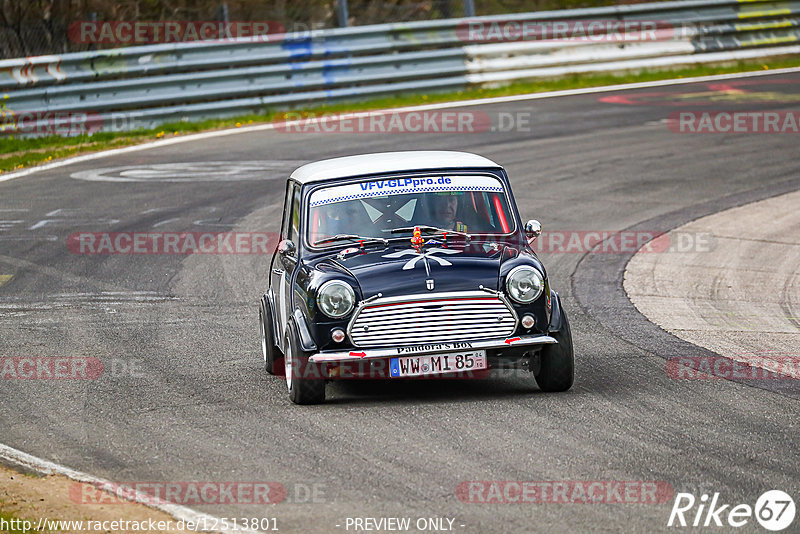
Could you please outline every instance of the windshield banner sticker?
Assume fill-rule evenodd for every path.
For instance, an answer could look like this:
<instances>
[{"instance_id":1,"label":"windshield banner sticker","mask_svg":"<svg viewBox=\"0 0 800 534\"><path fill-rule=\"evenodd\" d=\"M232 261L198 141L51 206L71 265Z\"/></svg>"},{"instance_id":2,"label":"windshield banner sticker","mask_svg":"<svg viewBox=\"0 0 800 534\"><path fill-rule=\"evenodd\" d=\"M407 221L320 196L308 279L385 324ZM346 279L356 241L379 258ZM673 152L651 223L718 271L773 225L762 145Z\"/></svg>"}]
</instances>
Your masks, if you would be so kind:
<instances>
[{"instance_id":1,"label":"windshield banner sticker","mask_svg":"<svg viewBox=\"0 0 800 534\"><path fill-rule=\"evenodd\" d=\"M364 182L322 189L316 191L311 195L310 206L314 207L356 199L393 195L433 192L468 191L503 192L503 187L497 179L485 176L439 176L437 177L424 177L385 179Z\"/></svg>"}]
</instances>

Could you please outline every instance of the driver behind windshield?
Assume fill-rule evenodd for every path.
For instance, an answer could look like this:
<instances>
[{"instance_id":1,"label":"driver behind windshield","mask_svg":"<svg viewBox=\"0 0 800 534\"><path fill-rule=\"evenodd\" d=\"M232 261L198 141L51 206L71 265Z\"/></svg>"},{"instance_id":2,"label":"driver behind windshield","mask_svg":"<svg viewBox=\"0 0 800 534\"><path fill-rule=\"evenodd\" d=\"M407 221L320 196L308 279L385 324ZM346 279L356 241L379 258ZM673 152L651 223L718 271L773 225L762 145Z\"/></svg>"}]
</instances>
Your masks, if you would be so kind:
<instances>
[{"instance_id":1,"label":"driver behind windshield","mask_svg":"<svg viewBox=\"0 0 800 534\"><path fill-rule=\"evenodd\" d=\"M439 192L429 196L429 210L431 223L428 225L446 230L450 230L467 233L467 225L458 220L460 199L463 197L463 192Z\"/></svg>"},{"instance_id":2,"label":"driver behind windshield","mask_svg":"<svg viewBox=\"0 0 800 534\"><path fill-rule=\"evenodd\" d=\"M331 205L322 210L322 235L331 236L341 234L351 234L356 233L372 226L372 223L358 199L353 201L343 202Z\"/></svg>"}]
</instances>

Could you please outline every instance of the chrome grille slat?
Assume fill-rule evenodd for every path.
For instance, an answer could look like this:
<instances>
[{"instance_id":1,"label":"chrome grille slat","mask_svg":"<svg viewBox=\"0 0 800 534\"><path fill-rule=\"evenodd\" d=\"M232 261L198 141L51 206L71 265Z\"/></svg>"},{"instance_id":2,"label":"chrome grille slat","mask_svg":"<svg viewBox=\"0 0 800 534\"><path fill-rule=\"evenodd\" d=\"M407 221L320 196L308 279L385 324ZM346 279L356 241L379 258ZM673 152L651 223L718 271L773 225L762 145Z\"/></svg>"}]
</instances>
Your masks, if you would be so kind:
<instances>
[{"instance_id":1,"label":"chrome grille slat","mask_svg":"<svg viewBox=\"0 0 800 534\"><path fill-rule=\"evenodd\" d=\"M385 342L386 336L381 336L377 338L366 338L359 341L359 347L380 346L400 346L427 343L442 343L445 335L447 342L473 340L477 340L484 337L488 339L503 337L507 335L503 333L495 333L485 336L477 336L471 331L466 332L448 333L437 332L435 335L431 333L412 337L402 336L402 343L393 344Z\"/></svg>"},{"instance_id":2,"label":"chrome grille slat","mask_svg":"<svg viewBox=\"0 0 800 534\"><path fill-rule=\"evenodd\" d=\"M375 299L357 310L348 328L348 332L354 345L363 347L384 345L397 346L436 342L459 341L508 337L516 330L517 316L504 298L481 292L464 292L460 293L411 295L404 302L396 299ZM502 316L503 320L498 322L498 316Z\"/></svg>"},{"instance_id":3,"label":"chrome grille slat","mask_svg":"<svg viewBox=\"0 0 800 534\"><path fill-rule=\"evenodd\" d=\"M401 327L380 327L382 328L372 327L358 337L371 336L393 333L398 334L415 334L419 332L432 332L434 328L438 330L466 330L475 332L475 326L470 324L465 325L456 323L442 324L431 325L431 327L423 330L417 327L408 327L406 324ZM513 320L503 321L507 324L497 323L490 325L483 325L478 333L483 333L487 331L508 331L513 324Z\"/></svg>"},{"instance_id":4,"label":"chrome grille slat","mask_svg":"<svg viewBox=\"0 0 800 534\"><path fill-rule=\"evenodd\" d=\"M488 304L501 304L503 303L495 299L490 299L482 298L480 299L455 299L444 301L434 299L427 301L412 301L405 303L400 302L396 303L383 304L367 307L372 311L385 309L396 308L422 307L434 305L438 302L445 302L449 305L463 305L482 306Z\"/></svg>"},{"instance_id":5,"label":"chrome grille slat","mask_svg":"<svg viewBox=\"0 0 800 534\"><path fill-rule=\"evenodd\" d=\"M366 308L371 313L391 312L398 309L423 309L430 308L434 306L439 306L442 304L417 304L416 303L403 306L396 304L388 306L382 306L374 308ZM452 307L464 307L483 308L489 306L494 306L504 308L502 303L494 301L471 301L461 302L457 301L455 302L447 302L445 305Z\"/></svg>"},{"instance_id":6,"label":"chrome grille slat","mask_svg":"<svg viewBox=\"0 0 800 534\"><path fill-rule=\"evenodd\" d=\"M368 317L371 319L382 319L401 318L416 314L423 315L446 314L480 315L488 313L509 313L505 307L498 306L488 307L484 309L472 308L456 308L447 306L439 309L422 309L420 308L410 309L406 311L402 310L393 310L392 313L381 313L365 312L361 314L360 319Z\"/></svg>"},{"instance_id":7,"label":"chrome grille slat","mask_svg":"<svg viewBox=\"0 0 800 534\"><path fill-rule=\"evenodd\" d=\"M448 342L458 339L464 339L495 338L506 336L507 330L486 331L482 332L480 336L475 334L473 330L460 330L458 331L442 331L438 332L434 335L430 333L411 335L396 334L403 338L403 343L397 345L406 345L416 343L418 339L433 339L441 343L445 338ZM365 346L364 344L373 341L382 345L387 345L384 341L388 334L386 335L359 337L359 343Z\"/></svg>"},{"instance_id":8,"label":"chrome grille slat","mask_svg":"<svg viewBox=\"0 0 800 534\"><path fill-rule=\"evenodd\" d=\"M469 305L480 306L489 303L495 304L500 302L493 299L480 298L482 299L455 299L444 301L437 300L435 299L427 301L410 301L406 303L401 302L397 303L382 304L370 307L370 309L375 310L400 307L421 307L434 305L438 302L445 302L449 305Z\"/></svg>"},{"instance_id":9,"label":"chrome grille slat","mask_svg":"<svg viewBox=\"0 0 800 534\"><path fill-rule=\"evenodd\" d=\"M419 325L414 325L402 324L400 325L388 325L370 326L369 330L364 332L364 335L368 335L387 332L399 333L406 332L412 333L419 330ZM436 328L472 329L476 328L471 324L465 324L465 321L454 320L452 321L432 321L426 322L426 329L429 330ZM496 320L491 324L485 324L481 326L482 330L500 330L504 331L509 329L510 325L513 325L514 319L510 315L505 317L502 322Z\"/></svg>"},{"instance_id":10,"label":"chrome grille slat","mask_svg":"<svg viewBox=\"0 0 800 534\"><path fill-rule=\"evenodd\" d=\"M479 318L488 314L493 314L495 317L499 315L511 315L506 309L493 308L485 310L457 310L449 309L418 311L413 311L403 314L395 314L387 316L382 315L362 314L358 319L362 321L367 319L377 321L388 321L396 319L408 319L416 317L430 317L459 316L465 318Z\"/></svg>"}]
</instances>

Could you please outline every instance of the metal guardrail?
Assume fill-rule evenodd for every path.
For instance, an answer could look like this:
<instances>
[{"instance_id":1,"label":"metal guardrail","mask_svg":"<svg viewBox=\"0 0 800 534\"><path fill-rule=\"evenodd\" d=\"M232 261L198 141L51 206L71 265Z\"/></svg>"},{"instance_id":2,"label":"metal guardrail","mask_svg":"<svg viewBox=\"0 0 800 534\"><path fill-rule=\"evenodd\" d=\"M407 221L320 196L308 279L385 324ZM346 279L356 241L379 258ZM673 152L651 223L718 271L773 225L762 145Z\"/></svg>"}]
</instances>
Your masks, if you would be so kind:
<instances>
[{"instance_id":1,"label":"metal guardrail","mask_svg":"<svg viewBox=\"0 0 800 534\"><path fill-rule=\"evenodd\" d=\"M93 115L105 130L128 130L171 122L231 116L320 102L359 98L410 91L431 91L573 73L623 70L800 53L800 0L692 0L596 8L368 26L269 36L262 40L242 39L225 42L200 42L154 45L53 56L0 60L0 85L3 120L0 126L8 134L15 128L20 117L33 114L45 121L74 121L73 114ZM492 34L491 28L554 27L559 23L573 30L600 21L651 25L654 39L627 41L611 34L584 33L584 38L511 40ZM471 39L470 27L488 30Z\"/></svg>"}]
</instances>

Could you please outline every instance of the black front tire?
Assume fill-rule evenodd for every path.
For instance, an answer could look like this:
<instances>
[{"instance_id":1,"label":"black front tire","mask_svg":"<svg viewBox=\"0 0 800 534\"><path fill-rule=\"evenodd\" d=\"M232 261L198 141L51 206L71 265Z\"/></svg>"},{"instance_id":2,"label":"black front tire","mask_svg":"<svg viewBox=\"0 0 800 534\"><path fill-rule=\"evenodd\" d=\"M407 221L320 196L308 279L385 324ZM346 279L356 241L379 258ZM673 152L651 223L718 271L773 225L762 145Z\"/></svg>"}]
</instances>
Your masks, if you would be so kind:
<instances>
[{"instance_id":1,"label":"black front tire","mask_svg":"<svg viewBox=\"0 0 800 534\"><path fill-rule=\"evenodd\" d=\"M262 299L259 312L259 317L261 341L262 354L266 371L271 375L279 374L283 369L275 368L281 355L280 349L274 343L275 336L274 335L272 315L269 306L266 301Z\"/></svg>"},{"instance_id":2,"label":"black front tire","mask_svg":"<svg viewBox=\"0 0 800 534\"><path fill-rule=\"evenodd\" d=\"M317 404L324 402L325 398L325 381L322 376L320 367L308 361L309 354L301 349L294 326L290 325L286 340L285 365L286 380L290 399L293 403L302 405Z\"/></svg>"},{"instance_id":3,"label":"black front tire","mask_svg":"<svg viewBox=\"0 0 800 534\"><path fill-rule=\"evenodd\" d=\"M570 327L566 314L562 307L561 312L563 319L562 328L557 332L550 333L559 343L546 345L541 349L539 370L535 377L537 384L543 392L561 392L569 390L572 386L574 381L574 358L573 345Z\"/></svg>"}]
</instances>

